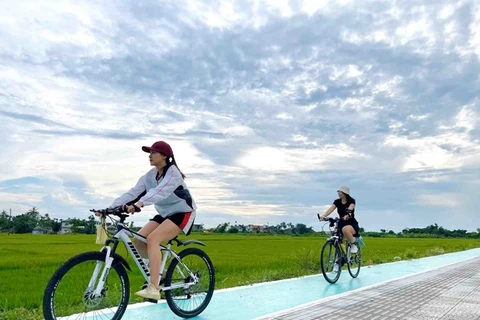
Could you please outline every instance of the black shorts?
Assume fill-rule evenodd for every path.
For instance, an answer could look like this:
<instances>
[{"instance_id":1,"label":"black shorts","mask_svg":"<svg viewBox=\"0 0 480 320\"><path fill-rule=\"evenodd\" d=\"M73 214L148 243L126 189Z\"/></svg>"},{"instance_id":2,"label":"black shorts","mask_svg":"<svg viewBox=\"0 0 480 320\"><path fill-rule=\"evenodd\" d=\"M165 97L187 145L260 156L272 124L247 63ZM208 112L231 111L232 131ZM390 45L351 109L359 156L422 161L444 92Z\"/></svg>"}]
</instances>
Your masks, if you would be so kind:
<instances>
[{"instance_id":1,"label":"black shorts","mask_svg":"<svg viewBox=\"0 0 480 320\"><path fill-rule=\"evenodd\" d=\"M165 218L164 219L161 215L157 215L153 217L153 218L149 220L152 221L159 223L157 224L161 224L167 219L171 221L176 225L183 231L185 235L189 235L192 229L194 222L196 214L196 213L197 212L194 211L190 212L180 213L176 213L172 215Z\"/></svg>"},{"instance_id":2,"label":"black shorts","mask_svg":"<svg viewBox=\"0 0 480 320\"><path fill-rule=\"evenodd\" d=\"M343 228L344 227L348 225L352 226L355 231L354 237L358 237L359 235L359 228L358 221L354 218L347 220L340 220L338 225L339 231L340 232Z\"/></svg>"}]
</instances>

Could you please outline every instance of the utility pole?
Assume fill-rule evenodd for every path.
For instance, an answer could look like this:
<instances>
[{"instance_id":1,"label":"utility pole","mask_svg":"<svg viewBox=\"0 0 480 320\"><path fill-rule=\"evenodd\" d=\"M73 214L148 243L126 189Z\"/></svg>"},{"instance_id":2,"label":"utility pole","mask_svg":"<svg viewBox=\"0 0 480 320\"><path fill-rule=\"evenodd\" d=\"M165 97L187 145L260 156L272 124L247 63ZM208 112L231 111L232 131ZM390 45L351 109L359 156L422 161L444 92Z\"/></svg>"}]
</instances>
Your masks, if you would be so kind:
<instances>
[{"instance_id":1,"label":"utility pole","mask_svg":"<svg viewBox=\"0 0 480 320\"><path fill-rule=\"evenodd\" d=\"M8 234L12 233L13 231L13 226L12 217L11 208L9 209L10 213L10 232Z\"/></svg>"}]
</instances>

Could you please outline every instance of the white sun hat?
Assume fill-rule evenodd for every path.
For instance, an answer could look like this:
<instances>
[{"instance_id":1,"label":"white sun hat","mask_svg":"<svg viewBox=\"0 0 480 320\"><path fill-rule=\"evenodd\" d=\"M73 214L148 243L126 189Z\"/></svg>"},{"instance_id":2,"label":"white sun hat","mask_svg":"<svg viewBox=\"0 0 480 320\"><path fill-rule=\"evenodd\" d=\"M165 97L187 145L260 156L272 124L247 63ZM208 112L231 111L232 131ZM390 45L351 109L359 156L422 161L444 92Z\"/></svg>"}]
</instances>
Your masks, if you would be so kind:
<instances>
[{"instance_id":1,"label":"white sun hat","mask_svg":"<svg viewBox=\"0 0 480 320\"><path fill-rule=\"evenodd\" d=\"M342 186L336 191L340 191L344 193L345 194L350 195L350 188L347 186Z\"/></svg>"}]
</instances>

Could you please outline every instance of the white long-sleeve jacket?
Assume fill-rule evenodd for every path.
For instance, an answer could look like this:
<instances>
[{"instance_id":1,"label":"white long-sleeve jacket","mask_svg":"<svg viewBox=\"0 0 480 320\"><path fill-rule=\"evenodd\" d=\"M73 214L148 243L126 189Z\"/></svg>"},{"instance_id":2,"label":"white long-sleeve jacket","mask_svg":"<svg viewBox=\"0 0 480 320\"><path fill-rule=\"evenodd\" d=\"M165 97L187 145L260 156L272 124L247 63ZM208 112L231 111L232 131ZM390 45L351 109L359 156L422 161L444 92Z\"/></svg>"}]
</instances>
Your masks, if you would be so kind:
<instances>
[{"instance_id":1,"label":"white long-sleeve jacket","mask_svg":"<svg viewBox=\"0 0 480 320\"><path fill-rule=\"evenodd\" d=\"M191 196L179 170L175 165L171 165L168 169L164 176L157 181L156 178L158 170L154 167L138 180L137 184L127 192L115 200L110 207L114 207L126 204L132 204L140 200L145 206L153 204L158 213L164 218L180 212L190 212L196 209L196 204Z\"/></svg>"}]
</instances>

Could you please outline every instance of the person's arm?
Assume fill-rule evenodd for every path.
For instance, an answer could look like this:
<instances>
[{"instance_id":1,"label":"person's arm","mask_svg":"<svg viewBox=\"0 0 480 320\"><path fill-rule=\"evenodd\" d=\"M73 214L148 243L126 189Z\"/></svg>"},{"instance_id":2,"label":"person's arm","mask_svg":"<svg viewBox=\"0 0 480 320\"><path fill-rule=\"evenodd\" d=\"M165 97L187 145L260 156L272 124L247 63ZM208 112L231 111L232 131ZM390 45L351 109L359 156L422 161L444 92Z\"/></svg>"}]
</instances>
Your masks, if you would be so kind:
<instances>
[{"instance_id":1,"label":"person's arm","mask_svg":"<svg viewBox=\"0 0 480 320\"><path fill-rule=\"evenodd\" d=\"M167 171L165 175L162 180L157 187L151 189L142 197L141 197L136 205L141 207L154 204L159 202L165 199L171 195L183 182L182 176L180 172L176 166L172 165Z\"/></svg>"},{"instance_id":2,"label":"person's arm","mask_svg":"<svg viewBox=\"0 0 480 320\"><path fill-rule=\"evenodd\" d=\"M336 209L336 205L334 204L332 204L320 218L322 220L326 218L328 216Z\"/></svg>"},{"instance_id":3,"label":"person's arm","mask_svg":"<svg viewBox=\"0 0 480 320\"><path fill-rule=\"evenodd\" d=\"M143 193L146 191L146 185L145 183L146 177L148 173L147 173L139 179L136 185L124 194L118 198L114 200L110 208L113 208L118 206L127 204L136 199Z\"/></svg>"},{"instance_id":4,"label":"person's arm","mask_svg":"<svg viewBox=\"0 0 480 320\"><path fill-rule=\"evenodd\" d=\"M345 210L347 214L347 215L344 216L344 220L348 220L352 218L353 215L353 211L355 207L355 204L353 203L349 205L349 207Z\"/></svg>"}]
</instances>

